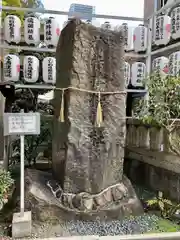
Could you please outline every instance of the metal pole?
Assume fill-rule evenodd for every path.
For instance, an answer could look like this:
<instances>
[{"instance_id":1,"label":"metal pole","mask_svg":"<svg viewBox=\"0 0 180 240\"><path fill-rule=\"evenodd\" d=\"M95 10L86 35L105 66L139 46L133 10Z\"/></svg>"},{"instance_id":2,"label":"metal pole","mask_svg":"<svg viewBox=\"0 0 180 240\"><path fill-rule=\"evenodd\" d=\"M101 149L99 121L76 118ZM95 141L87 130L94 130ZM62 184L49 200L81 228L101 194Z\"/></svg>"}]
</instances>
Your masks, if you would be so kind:
<instances>
[{"instance_id":1,"label":"metal pole","mask_svg":"<svg viewBox=\"0 0 180 240\"><path fill-rule=\"evenodd\" d=\"M159 10L154 12L152 15L147 18L147 19L151 19L153 17L158 15L168 9L176 6L179 4L180 4L180 0L175 0L169 4L166 5Z\"/></svg>"},{"instance_id":2,"label":"metal pole","mask_svg":"<svg viewBox=\"0 0 180 240\"><path fill-rule=\"evenodd\" d=\"M2 10L7 11L15 11L32 12L46 14L50 14L65 15L69 15L69 12L66 11L50 10L39 8L26 8L16 7L6 6L2 6ZM144 21L144 19L142 18L133 17L123 16L108 15L98 14L92 14L92 17L95 18L112 19L128 21ZM76 12L77 13L73 13L73 17L81 18L86 17L87 17L87 14L80 13Z\"/></svg>"},{"instance_id":3,"label":"metal pole","mask_svg":"<svg viewBox=\"0 0 180 240\"><path fill-rule=\"evenodd\" d=\"M22 218L24 215L24 135L21 135L20 138L20 146L21 152L20 150L21 155L20 156L21 172L21 178L20 193L20 213Z\"/></svg>"},{"instance_id":4,"label":"metal pole","mask_svg":"<svg viewBox=\"0 0 180 240\"><path fill-rule=\"evenodd\" d=\"M151 70L151 55L152 41L152 37L153 23L154 25L153 20L155 18L153 18L149 20L148 29L148 42L147 53L146 64L146 68L147 76L146 74L147 79L149 79ZM149 100L149 96L148 92L147 85L146 86L147 94L145 96L145 100L149 101L147 100Z\"/></svg>"},{"instance_id":5,"label":"metal pole","mask_svg":"<svg viewBox=\"0 0 180 240\"><path fill-rule=\"evenodd\" d=\"M20 168L21 173L20 186L20 216L23 217L24 215L24 135L21 135L20 138L20 166L21 170ZM22 108L21 112L23 113L24 111Z\"/></svg>"}]
</instances>

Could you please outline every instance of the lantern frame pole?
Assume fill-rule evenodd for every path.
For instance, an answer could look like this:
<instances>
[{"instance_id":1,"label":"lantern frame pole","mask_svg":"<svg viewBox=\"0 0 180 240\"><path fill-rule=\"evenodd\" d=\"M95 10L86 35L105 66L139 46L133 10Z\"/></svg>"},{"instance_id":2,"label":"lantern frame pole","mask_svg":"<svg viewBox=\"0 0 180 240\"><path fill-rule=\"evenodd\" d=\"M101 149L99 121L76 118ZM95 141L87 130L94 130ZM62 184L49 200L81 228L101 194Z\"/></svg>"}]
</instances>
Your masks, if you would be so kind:
<instances>
[{"instance_id":1,"label":"lantern frame pole","mask_svg":"<svg viewBox=\"0 0 180 240\"><path fill-rule=\"evenodd\" d=\"M174 0L174 1L169 4L168 4L164 6L160 9L157 11L156 6L155 4L155 9L153 10L155 10L153 14L148 17L147 20L149 20L153 18L154 17L155 17L166 10L170 8L174 7L179 4L180 4L180 0Z\"/></svg>"},{"instance_id":2,"label":"lantern frame pole","mask_svg":"<svg viewBox=\"0 0 180 240\"><path fill-rule=\"evenodd\" d=\"M179 4L180 4L180 0L173 0L175 1L171 3L166 5L159 10L154 12L152 15L145 20L142 18L133 17L123 16L110 15L96 14L92 14L93 19L94 18L113 19L117 20L134 21L138 21L140 22L145 21L145 22L153 17L158 15L160 13ZM50 10L39 8L26 8L16 7L6 6L2 6L2 10L9 11L18 11L29 12L33 12L45 14L65 15L69 15L69 12L65 11ZM82 18L87 16L87 14L77 13L73 13L73 17L75 17Z\"/></svg>"},{"instance_id":3,"label":"lantern frame pole","mask_svg":"<svg viewBox=\"0 0 180 240\"><path fill-rule=\"evenodd\" d=\"M16 7L6 6L2 6L2 10L9 11L18 11L29 12L38 13L47 14L64 15L70 15L68 11L66 11L50 10L39 8L24 8ZM141 22L145 20L142 18L133 17L123 16L112 15L96 14L92 14L92 17L95 18L112 19L118 20L133 21ZM76 13L70 14L73 16L71 17L84 18L82 17L87 17L87 14L79 13L78 12Z\"/></svg>"},{"instance_id":4,"label":"lantern frame pole","mask_svg":"<svg viewBox=\"0 0 180 240\"><path fill-rule=\"evenodd\" d=\"M20 214L22 218L24 215L24 158L25 160L24 155L24 135L20 135L20 160L21 176L20 191Z\"/></svg>"},{"instance_id":5,"label":"lantern frame pole","mask_svg":"<svg viewBox=\"0 0 180 240\"><path fill-rule=\"evenodd\" d=\"M148 42L147 51L146 66L146 76L148 81L150 76L151 70L151 58L152 42L153 39L152 38L153 34L152 33L154 22L154 17L150 19L148 25ZM147 86L146 84L146 88L147 92L145 96L145 100L148 101L149 99L149 95Z\"/></svg>"},{"instance_id":6,"label":"lantern frame pole","mask_svg":"<svg viewBox=\"0 0 180 240\"><path fill-rule=\"evenodd\" d=\"M6 83L9 84L13 84L15 87L15 89L36 89L51 90L56 90L56 87L52 85L42 84L15 84L11 82L12 83ZM145 93L148 91L145 89L126 89L125 91L128 93Z\"/></svg>"},{"instance_id":7,"label":"lantern frame pole","mask_svg":"<svg viewBox=\"0 0 180 240\"><path fill-rule=\"evenodd\" d=\"M42 48L36 47L22 46L18 46L3 44L2 45L1 43L0 48L7 49L13 49L17 50L16 49L20 52L21 51L28 51L37 52L50 53L54 53L56 52L56 48ZM125 55L126 58L132 58L136 59L145 58L148 56L145 54L139 54L132 52L126 52Z\"/></svg>"},{"instance_id":8,"label":"lantern frame pole","mask_svg":"<svg viewBox=\"0 0 180 240\"><path fill-rule=\"evenodd\" d=\"M160 54L163 52L164 52L177 48L179 48L180 46L180 42L176 42L178 43L175 43L171 45L164 47L160 49L155 50L151 52L151 56L155 55ZM178 51L179 49L176 50Z\"/></svg>"},{"instance_id":9,"label":"lantern frame pole","mask_svg":"<svg viewBox=\"0 0 180 240\"><path fill-rule=\"evenodd\" d=\"M48 53L54 53L56 52L56 48L40 48L34 47L18 46L3 44L2 45L1 43L0 48L7 49L16 49L20 51L24 50L25 51L31 51ZM163 52L165 52L173 49L178 48L180 47L180 42L176 42L178 43L175 43L165 47L152 51L150 53L151 56L161 54ZM133 52L126 52L125 54L125 58L133 58L137 59L146 58L148 57L148 54L137 54Z\"/></svg>"}]
</instances>

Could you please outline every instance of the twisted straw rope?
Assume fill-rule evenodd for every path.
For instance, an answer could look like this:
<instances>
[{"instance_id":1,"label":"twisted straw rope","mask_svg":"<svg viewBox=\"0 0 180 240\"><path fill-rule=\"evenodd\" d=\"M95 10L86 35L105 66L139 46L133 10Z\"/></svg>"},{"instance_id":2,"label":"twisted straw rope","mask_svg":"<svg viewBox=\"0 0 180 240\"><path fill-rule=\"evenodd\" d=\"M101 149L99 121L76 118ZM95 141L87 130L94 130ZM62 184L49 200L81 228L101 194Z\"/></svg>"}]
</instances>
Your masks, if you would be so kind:
<instances>
[{"instance_id":1,"label":"twisted straw rope","mask_svg":"<svg viewBox=\"0 0 180 240\"><path fill-rule=\"evenodd\" d=\"M125 95L128 93L125 91L107 91L109 92L101 91L89 90L81 88L74 87L72 86L68 86L70 87L62 88L57 88L56 86L55 90L59 90L62 91L61 103L59 117L60 122L65 122L64 105L64 94L65 90L69 90L69 89L83 92L95 94L98 94L98 102L97 106L96 121L98 127L101 127L101 125L103 121L103 116L101 102L101 94L106 95L111 95L118 94Z\"/></svg>"},{"instance_id":2,"label":"twisted straw rope","mask_svg":"<svg viewBox=\"0 0 180 240\"><path fill-rule=\"evenodd\" d=\"M121 94L125 95L127 94L126 91L112 91L114 92L110 91L106 91L108 92L103 91L87 90L88 89L79 88L71 86L64 88L59 88L57 87L53 90L58 90L62 91L69 90L69 89L78 91L90 93L97 94L103 94L107 95L116 94Z\"/></svg>"}]
</instances>

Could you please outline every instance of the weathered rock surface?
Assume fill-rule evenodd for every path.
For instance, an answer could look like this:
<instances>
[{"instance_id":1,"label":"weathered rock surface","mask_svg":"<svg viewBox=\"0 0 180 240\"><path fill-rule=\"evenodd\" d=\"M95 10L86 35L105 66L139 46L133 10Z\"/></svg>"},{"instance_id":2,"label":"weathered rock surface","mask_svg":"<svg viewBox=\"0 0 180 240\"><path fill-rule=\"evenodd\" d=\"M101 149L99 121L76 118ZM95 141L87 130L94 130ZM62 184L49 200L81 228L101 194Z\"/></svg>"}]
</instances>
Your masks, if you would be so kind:
<instances>
[{"instance_id":1,"label":"weathered rock surface","mask_svg":"<svg viewBox=\"0 0 180 240\"><path fill-rule=\"evenodd\" d=\"M87 192L91 194L95 194L102 191L110 186L120 183L122 179L123 173L124 146L126 133L125 120L125 100L126 96L122 94L108 94L102 96L103 118L103 127L97 128L95 122L97 103L97 95L95 94L73 90L67 90L65 93L65 122L61 124L58 120L61 102L61 91L55 91L55 110L53 144L53 168L56 179L58 179L62 187L64 192L70 192L75 194L81 192ZM88 90L105 91L124 91L124 78L123 71L124 59L123 40L122 33L117 33L96 28L91 25L83 23L77 20L71 20L63 30L57 48L56 56L57 62L57 82L56 87L63 88L71 86Z\"/></svg>"},{"instance_id":2,"label":"weathered rock surface","mask_svg":"<svg viewBox=\"0 0 180 240\"><path fill-rule=\"evenodd\" d=\"M121 219L126 216L133 215L137 215L142 213L142 207L129 180L124 176L123 177L121 183L114 186L96 194L92 195L86 192L78 194L65 193L57 182L53 178L52 174L43 172L37 170L27 169L25 173L25 180L26 184L25 191L25 206L27 210L31 210L33 214L33 218L43 221L49 221L55 219L59 221L70 220L76 219L77 220L116 219Z\"/></svg>"}]
</instances>

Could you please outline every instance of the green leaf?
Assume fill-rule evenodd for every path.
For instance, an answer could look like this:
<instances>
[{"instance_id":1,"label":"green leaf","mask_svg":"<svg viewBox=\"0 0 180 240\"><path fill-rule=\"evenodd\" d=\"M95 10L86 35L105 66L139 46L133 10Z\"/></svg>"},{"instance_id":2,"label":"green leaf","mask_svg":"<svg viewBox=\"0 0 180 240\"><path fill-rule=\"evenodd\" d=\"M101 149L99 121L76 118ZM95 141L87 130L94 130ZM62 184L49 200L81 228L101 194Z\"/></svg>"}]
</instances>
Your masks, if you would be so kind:
<instances>
[{"instance_id":1,"label":"green leaf","mask_svg":"<svg viewBox=\"0 0 180 240\"><path fill-rule=\"evenodd\" d=\"M14 182L14 181L11 177L10 172L6 172L5 170L1 169L0 170L0 201L3 201L4 195L4 194L8 192L9 188L11 187Z\"/></svg>"},{"instance_id":2,"label":"green leaf","mask_svg":"<svg viewBox=\"0 0 180 240\"><path fill-rule=\"evenodd\" d=\"M156 199L151 199L153 200L148 200L147 203L148 206L152 206L158 203L158 200Z\"/></svg>"},{"instance_id":3,"label":"green leaf","mask_svg":"<svg viewBox=\"0 0 180 240\"><path fill-rule=\"evenodd\" d=\"M165 206L163 201L158 201L158 205L159 205L161 211L163 211Z\"/></svg>"},{"instance_id":4,"label":"green leaf","mask_svg":"<svg viewBox=\"0 0 180 240\"><path fill-rule=\"evenodd\" d=\"M173 206L173 204L170 200L166 199L163 199L164 204L166 204L172 206Z\"/></svg>"}]
</instances>

